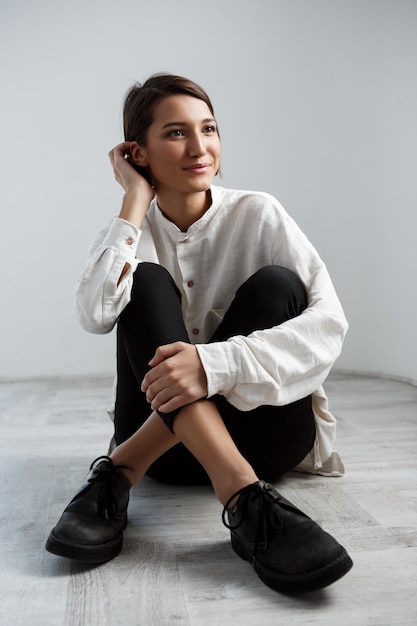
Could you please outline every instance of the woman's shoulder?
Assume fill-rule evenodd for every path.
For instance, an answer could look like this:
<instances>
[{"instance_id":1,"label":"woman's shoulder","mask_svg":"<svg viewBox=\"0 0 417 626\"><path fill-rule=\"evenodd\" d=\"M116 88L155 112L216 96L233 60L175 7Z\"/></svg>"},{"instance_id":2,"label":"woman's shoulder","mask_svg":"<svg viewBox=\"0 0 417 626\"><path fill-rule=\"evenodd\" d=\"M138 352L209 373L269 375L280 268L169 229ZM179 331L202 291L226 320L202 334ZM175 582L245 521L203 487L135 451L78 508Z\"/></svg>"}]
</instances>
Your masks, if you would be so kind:
<instances>
[{"instance_id":1,"label":"woman's shoulder","mask_svg":"<svg viewBox=\"0 0 417 626\"><path fill-rule=\"evenodd\" d=\"M227 205L230 209L234 207L239 209L256 210L263 209L264 211L269 208L272 213L285 214L286 212L280 202L272 195L266 192L253 190L248 190L228 188L213 185L212 190L215 202L217 201L223 205Z\"/></svg>"}]
</instances>

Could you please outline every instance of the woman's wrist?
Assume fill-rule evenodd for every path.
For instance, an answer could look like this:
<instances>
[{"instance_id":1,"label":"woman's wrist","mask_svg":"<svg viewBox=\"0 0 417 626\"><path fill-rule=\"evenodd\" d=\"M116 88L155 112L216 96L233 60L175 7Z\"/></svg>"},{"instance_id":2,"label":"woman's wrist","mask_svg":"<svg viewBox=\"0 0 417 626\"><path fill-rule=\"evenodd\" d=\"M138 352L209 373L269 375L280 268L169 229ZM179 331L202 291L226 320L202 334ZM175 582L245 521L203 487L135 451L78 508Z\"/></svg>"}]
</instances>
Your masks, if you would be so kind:
<instances>
[{"instance_id":1,"label":"woman's wrist","mask_svg":"<svg viewBox=\"0 0 417 626\"><path fill-rule=\"evenodd\" d=\"M148 210L153 197L153 193L151 193L145 188L139 186L135 186L125 192L122 203L122 206L119 214L119 218L123 219L133 224L139 229Z\"/></svg>"}]
</instances>

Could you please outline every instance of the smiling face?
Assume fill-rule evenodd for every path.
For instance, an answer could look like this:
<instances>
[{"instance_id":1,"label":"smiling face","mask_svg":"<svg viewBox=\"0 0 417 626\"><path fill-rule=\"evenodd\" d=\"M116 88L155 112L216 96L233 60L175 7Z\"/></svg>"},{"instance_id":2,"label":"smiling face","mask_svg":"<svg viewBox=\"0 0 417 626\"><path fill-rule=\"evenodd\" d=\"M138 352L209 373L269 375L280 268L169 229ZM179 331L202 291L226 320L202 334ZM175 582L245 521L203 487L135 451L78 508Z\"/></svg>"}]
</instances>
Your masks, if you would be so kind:
<instances>
[{"instance_id":1,"label":"smiling face","mask_svg":"<svg viewBox=\"0 0 417 626\"><path fill-rule=\"evenodd\" d=\"M163 98L155 108L153 121L148 130L145 146L135 146L132 150L132 157L137 164L149 169L158 195L165 195L169 193L184 193L188 194L205 192L210 186L220 166L220 140L215 119L206 103L202 100L186 95L174 95Z\"/></svg>"}]
</instances>

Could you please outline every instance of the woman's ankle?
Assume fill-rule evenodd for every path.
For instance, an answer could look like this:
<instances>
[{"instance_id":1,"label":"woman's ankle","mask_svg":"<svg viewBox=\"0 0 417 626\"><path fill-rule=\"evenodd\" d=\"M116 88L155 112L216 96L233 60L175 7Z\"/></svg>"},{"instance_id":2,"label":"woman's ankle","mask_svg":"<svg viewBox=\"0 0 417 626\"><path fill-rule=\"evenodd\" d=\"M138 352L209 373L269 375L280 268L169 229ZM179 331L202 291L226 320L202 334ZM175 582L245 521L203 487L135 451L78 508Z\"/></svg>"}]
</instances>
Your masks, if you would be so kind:
<instances>
[{"instance_id":1,"label":"woman's ankle","mask_svg":"<svg viewBox=\"0 0 417 626\"><path fill-rule=\"evenodd\" d=\"M259 479L254 471L238 475L217 481L213 486L216 496L220 503L224 506L228 503L228 506L233 506L236 502L238 495L235 499L229 500L238 492L245 487L258 481Z\"/></svg>"},{"instance_id":2,"label":"woman's ankle","mask_svg":"<svg viewBox=\"0 0 417 626\"><path fill-rule=\"evenodd\" d=\"M145 472L138 468L135 462L132 462L132 458L127 457L123 452L123 443L122 445L117 447L111 452L110 457L114 466L117 466L119 470L127 477L132 486L138 483L143 477Z\"/></svg>"}]
</instances>

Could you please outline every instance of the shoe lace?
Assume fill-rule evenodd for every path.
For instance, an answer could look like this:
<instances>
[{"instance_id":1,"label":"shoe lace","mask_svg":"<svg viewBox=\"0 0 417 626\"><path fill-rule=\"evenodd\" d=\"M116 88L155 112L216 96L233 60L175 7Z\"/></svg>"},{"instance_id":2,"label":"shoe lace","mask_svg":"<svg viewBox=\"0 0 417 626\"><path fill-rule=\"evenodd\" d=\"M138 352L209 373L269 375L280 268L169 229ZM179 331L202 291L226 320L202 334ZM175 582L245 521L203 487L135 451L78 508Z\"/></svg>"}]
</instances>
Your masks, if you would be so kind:
<instances>
[{"instance_id":1,"label":"shoe lace","mask_svg":"<svg viewBox=\"0 0 417 626\"><path fill-rule=\"evenodd\" d=\"M90 470L91 473L87 480L88 483L102 483L102 488L99 495L98 502L98 513L107 520L114 516L117 509L117 501L113 492L113 479L115 471L122 469L132 469L123 465L115 466L111 458L107 456L100 456L91 463ZM106 461L106 464L99 465L102 461Z\"/></svg>"},{"instance_id":2,"label":"shoe lace","mask_svg":"<svg viewBox=\"0 0 417 626\"><path fill-rule=\"evenodd\" d=\"M281 496L273 488L269 483L255 483L242 488L231 496L224 506L222 514L222 521L226 528L230 530L237 530L243 522L249 505L250 496L252 496L251 501L257 500L257 514L253 558L255 558L259 547L262 542L268 544L268 530L271 526L280 531L284 525L279 515L279 508L274 505L281 500ZM239 518L235 524L232 524L226 520L226 514L230 512L234 514L239 506L241 509ZM239 498L234 505L230 510L229 506L235 498ZM247 496L243 498L239 497L243 494Z\"/></svg>"}]
</instances>

